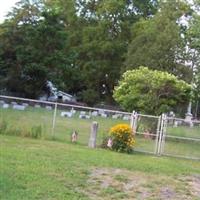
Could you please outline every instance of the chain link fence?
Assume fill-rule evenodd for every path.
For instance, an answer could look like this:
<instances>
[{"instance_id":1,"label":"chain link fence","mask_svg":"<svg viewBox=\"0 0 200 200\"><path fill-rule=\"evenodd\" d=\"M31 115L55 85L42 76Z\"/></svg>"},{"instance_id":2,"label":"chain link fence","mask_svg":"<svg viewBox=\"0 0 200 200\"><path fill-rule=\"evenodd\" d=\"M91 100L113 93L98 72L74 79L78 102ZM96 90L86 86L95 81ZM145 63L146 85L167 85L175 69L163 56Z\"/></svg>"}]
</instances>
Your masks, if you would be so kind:
<instances>
[{"instance_id":1,"label":"chain link fence","mask_svg":"<svg viewBox=\"0 0 200 200\"><path fill-rule=\"evenodd\" d=\"M136 112L131 113L104 109L87 107L43 101L4 96L0 96L0 134L12 135L46 139L54 139L63 142L71 143L73 132L77 134L77 144L87 146L88 144L92 122L95 121L98 123L97 146L100 147L103 143L108 134L111 127L120 123L130 124L135 133L136 143L134 149L136 151L154 154L188 158L200 160L200 121L186 121L183 119L166 117L167 115L157 116L137 114Z\"/></svg>"}]
</instances>

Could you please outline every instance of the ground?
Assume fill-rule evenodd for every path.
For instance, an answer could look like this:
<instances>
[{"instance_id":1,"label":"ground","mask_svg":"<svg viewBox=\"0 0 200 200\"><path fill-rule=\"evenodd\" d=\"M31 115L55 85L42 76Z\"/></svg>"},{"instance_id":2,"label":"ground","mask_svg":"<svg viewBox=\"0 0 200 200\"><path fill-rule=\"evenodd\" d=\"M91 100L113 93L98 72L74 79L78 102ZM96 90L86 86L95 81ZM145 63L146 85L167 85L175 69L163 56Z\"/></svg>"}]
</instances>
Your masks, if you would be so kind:
<instances>
[{"instance_id":1,"label":"ground","mask_svg":"<svg viewBox=\"0 0 200 200\"><path fill-rule=\"evenodd\" d=\"M196 161L163 157L157 157L136 153L130 155L113 152L108 150L98 149L94 150L78 144L63 143L55 141L39 140L10 136L0 135L0 199L7 200L33 200L38 199L59 200L70 199L68 200L109 199L150 199L154 200L159 199L188 199L195 200L200 199L200 162Z\"/></svg>"}]
</instances>

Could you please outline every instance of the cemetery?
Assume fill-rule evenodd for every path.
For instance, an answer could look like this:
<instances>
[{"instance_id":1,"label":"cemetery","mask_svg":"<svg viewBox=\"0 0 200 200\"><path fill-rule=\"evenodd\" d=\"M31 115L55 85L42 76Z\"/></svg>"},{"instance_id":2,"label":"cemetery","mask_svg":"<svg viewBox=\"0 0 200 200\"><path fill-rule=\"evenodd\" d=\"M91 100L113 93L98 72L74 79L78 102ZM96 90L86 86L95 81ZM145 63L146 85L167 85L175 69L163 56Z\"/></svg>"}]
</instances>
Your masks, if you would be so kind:
<instances>
[{"instance_id":1,"label":"cemetery","mask_svg":"<svg viewBox=\"0 0 200 200\"><path fill-rule=\"evenodd\" d=\"M42 139L52 139L63 142L70 142L72 133L75 131L79 134L77 144L87 146L88 144L91 125L95 120L98 124L98 129L96 141L96 146L100 147L102 143L107 136L111 127L117 124L131 124L131 113L117 113L114 111L110 112L102 109L94 108L91 110L87 108L77 108L60 105L58 104L56 114L54 105L47 105L38 103L34 103L25 104L21 102L8 104L4 102L0 107L1 114L0 123L7 127L5 129L6 134L12 134L12 130L14 135L21 131L23 135L32 135L32 130L39 129ZM170 115L166 123L167 126L165 140L165 149L163 153L167 155L194 158L200 158L200 147L199 143L200 137L199 133L200 129L200 124L198 121L194 121L192 127L188 122L183 119L175 118L170 118ZM138 114L137 119L134 123L136 132L135 134L136 142L134 146L134 150L154 154L156 150L156 139L159 133L157 129L159 117ZM19 119L23 124L19 123ZM53 119L55 115L55 119Z\"/></svg>"},{"instance_id":2,"label":"cemetery","mask_svg":"<svg viewBox=\"0 0 200 200\"><path fill-rule=\"evenodd\" d=\"M200 195L200 27L200 0L64 0L9 0L1 1L0 10L0 200L200 200Z\"/></svg>"}]
</instances>

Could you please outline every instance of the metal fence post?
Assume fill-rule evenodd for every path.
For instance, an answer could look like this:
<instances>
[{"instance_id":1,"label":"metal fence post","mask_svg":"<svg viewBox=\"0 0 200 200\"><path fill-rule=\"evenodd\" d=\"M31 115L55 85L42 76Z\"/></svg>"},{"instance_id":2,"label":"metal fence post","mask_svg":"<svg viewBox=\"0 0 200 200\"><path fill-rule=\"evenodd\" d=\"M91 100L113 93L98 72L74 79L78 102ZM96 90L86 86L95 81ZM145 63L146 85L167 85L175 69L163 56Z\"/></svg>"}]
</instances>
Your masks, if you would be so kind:
<instances>
[{"instance_id":1,"label":"metal fence post","mask_svg":"<svg viewBox=\"0 0 200 200\"><path fill-rule=\"evenodd\" d=\"M164 148L166 139L166 135L167 123L167 116L165 113L163 116L163 132L162 137L161 150L160 154L163 154L164 152Z\"/></svg>"},{"instance_id":2,"label":"metal fence post","mask_svg":"<svg viewBox=\"0 0 200 200\"><path fill-rule=\"evenodd\" d=\"M164 117L164 114L162 114L161 117L161 122L159 134L158 146L158 150L157 154L160 155L161 153L162 138L163 136L163 127L164 119L163 121Z\"/></svg>"},{"instance_id":3,"label":"metal fence post","mask_svg":"<svg viewBox=\"0 0 200 200\"><path fill-rule=\"evenodd\" d=\"M133 111L131 115L131 119L130 123L131 129L135 131L136 132L137 125L137 121L138 115L137 117L137 112Z\"/></svg>"},{"instance_id":4,"label":"metal fence post","mask_svg":"<svg viewBox=\"0 0 200 200\"><path fill-rule=\"evenodd\" d=\"M55 129L54 131L55 127L56 118L57 110L57 103L55 103L54 114L53 115L52 128L52 138L54 138L55 134Z\"/></svg>"},{"instance_id":5,"label":"metal fence post","mask_svg":"<svg viewBox=\"0 0 200 200\"><path fill-rule=\"evenodd\" d=\"M158 121L156 133L155 147L154 153L155 153L156 156L158 153L158 144L160 136L161 121L161 118L163 117L159 116Z\"/></svg>"}]
</instances>

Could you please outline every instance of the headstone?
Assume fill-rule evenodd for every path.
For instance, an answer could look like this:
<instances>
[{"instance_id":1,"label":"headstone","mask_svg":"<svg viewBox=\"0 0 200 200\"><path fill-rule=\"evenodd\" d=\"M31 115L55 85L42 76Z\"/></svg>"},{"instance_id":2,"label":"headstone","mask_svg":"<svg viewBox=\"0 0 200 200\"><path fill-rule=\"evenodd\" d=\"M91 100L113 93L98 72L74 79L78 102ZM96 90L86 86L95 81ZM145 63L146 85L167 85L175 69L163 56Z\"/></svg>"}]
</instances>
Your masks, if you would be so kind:
<instances>
[{"instance_id":1,"label":"headstone","mask_svg":"<svg viewBox=\"0 0 200 200\"><path fill-rule=\"evenodd\" d=\"M129 115L125 115L123 118L123 120L128 120L126 121L130 120L131 117Z\"/></svg>"},{"instance_id":2,"label":"headstone","mask_svg":"<svg viewBox=\"0 0 200 200\"><path fill-rule=\"evenodd\" d=\"M4 104L6 103L2 100L0 100L0 104Z\"/></svg>"},{"instance_id":3,"label":"headstone","mask_svg":"<svg viewBox=\"0 0 200 200\"><path fill-rule=\"evenodd\" d=\"M175 120L174 123L173 127L178 127L178 121Z\"/></svg>"},{"instance_id":4,"label":"headstone","mask_svg":"<svg viewBox=\"0 0 200 200\"><path fill-rule=\"evenodd\" d=\"M96 111L94 111L90 114L95 117L98 116L98 112Z\"/></svg>"},{"instance_id":5,"label":"headstone","mask_svg":"<svg viewBox=\"0 0 200 200\"><path fill-rule=\"evenodd\" d=\"M119 115L117 114L113 115L112 116L113 119L118 119L119 117Z\"/></svg>"},{"instance_id":6,"label":"headstone","mask_svg":"<svg viewBox=\"0 0 200 200\"><path fill-rule=\"evenodd\" d=\"M80 114L79 117L81 119L86 119L85 115Z\"/></svg>"},{"instance_id":7,"label":"headstone","mask_svg":"<svg viewBox=\"0 0 200 200\"><path fill-rule=\"evenodd\" d=\"M81 115L86 115L86 112L85 111L81 111L80 114Z\"/></svg>"},{"instance_id":8,"label":"headstone","mask_svg":"<svg viewBox=\"0 0 200 200\"><path fill-rule=\"evenodd\" d=\"M90 119L91 118L90 115L86 115L80 114L79 117L81 119Z\"/></svg>"},{"instance_id":9,"label":"headstone","mask_svg":"<svg viewBox=\"0 0 200 200\"><path fill-rule=\"evenodd\" d=\"M17 105L17 102L11 102L11 105Z\"/></svg>"},{"instance_id":10,"label":"headstone","mask_svg":"<svg viewBox=\"0 0 200 200\"><path fill-rule=\"evenodd\" d=\"M13 105L13 109L17 110L21 110L21 111L25 110L25 106L21 105Z\"/></svg>"},{"instance_id":11,"label":"headstone","mask_svg":"<svg viewBox=\"0 0 200 200\"><path fill-rule=\"evenodd\" d=\"M85 115L86 117L86 119L90 119L92 117L89 115Z\"/></svg>"},{"instance_id":12,"label":"headstone","mask_svg":"<svg viewBox=\"0 0 200 200\"><path fill-rule=\"evenodd\" d=\"M102 112L101 117L106 118L108 117L108 115L104 113L103 114Z\"/></svg>"},{"instance_id":13,"label":"headstone","mask_svg":"<svg viewBox=\"0 0 200 200\"><path fill-rule=\"evenodd\" d=\"M104 114L106 112L104 110L100 109L98 111L99 115Z\"/></svg>"},{"instance_id":14,"label":"headstone","mask_svg":"<svg viewBox=\"0 0 200 200\"><path fill-rule=\"evenodd\" d=\"M40 108L42 107L38 104L35 104L34 107L36 108Z\"/></svg>"},{"instance_id":15,"label":"headstone","mask_svg":"<svg viewBox=\"0 0 200 200\"><path fill-rule=\"evenodd\" d=\"M71 112L61 112L61 116L63 117L67 117L71 118L73 115Z\"/></svg>"},{"instance_id":16,"label":"headstone","mask_svg":"<svg viewBox=\"0 0 200 200\"><path fill-rule=\"evenodd\" d=\"M73 114L77 113L75 112L77 111L72 108L70 112Z\"/></svg>"},{"instance_id":17,"label":"headstone","mask_svg":"<svg viewBox=\"0 0 200 200\"><path fill-rule=\"evenodd\" d=\"M94 121L91 126L90 138L89 139L88 147L93 148L97 147L96 146L97 131L98 129L98 123Z\"/></svg>"},{"instance_id":18,"label":"headstone","mask_svg":"<svg viewBox=\"0 0 200 200\"><path fill-rule=\"evenodd\" d=\"M23 106L28 107L30 105L27 103L22 103Z\"/></svg>"},{"instance_id":19,"label":"headstone","mask_svg":"<svg viewBox=\"0 0 200 200\"><path fill-rule=\"evenodd\" d=\"M47 111L48 110L52 110L52 107L50 106L46 106Z\"/></svg>"},{"instance_id":20,"label":"headstone","mask_svg":"<svg viewBox=\"0 0 200 200\"><path fill-rule=\"evenodd\" d=\"M6 109L9 108L9 104L5 104L7 103L3 104L2 108Z\"/></svg>"}]
</instances>

